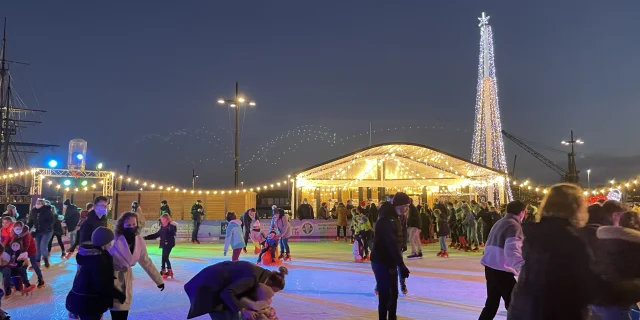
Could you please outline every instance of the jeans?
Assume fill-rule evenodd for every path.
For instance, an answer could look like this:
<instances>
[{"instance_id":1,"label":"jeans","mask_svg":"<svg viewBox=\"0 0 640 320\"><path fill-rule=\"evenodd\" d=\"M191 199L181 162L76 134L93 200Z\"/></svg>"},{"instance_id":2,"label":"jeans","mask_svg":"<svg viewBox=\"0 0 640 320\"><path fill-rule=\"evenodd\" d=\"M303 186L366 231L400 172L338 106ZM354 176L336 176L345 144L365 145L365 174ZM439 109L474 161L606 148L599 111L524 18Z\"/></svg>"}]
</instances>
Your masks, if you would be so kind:
<instances>
[{"instance_id":1,"label":"jeans","mask_svg":"<svg viewBox=\"0 0 640 320\"><path fill-rule=\"evenodd\" d=\"M169 260L169 256L171 252L172 248L167 248L163 247L162 250L161 268L164 269L165 269L165 265L170 271L171 267L171 264Z\"/></svg>"},{"instance_id":2,"label":"jeans","mask_svg":"<svg viewBox=\"0 0 640 320\"><path fill-rule=\"evenodd\" d=\"M631 307L606 306L602 306L592 305L590 307L591 315L590 319L595 320L631 320Z\"/></svg>"},{"instance_id":3,"label":"jeans","mask_svg":"<svg viewBox=\"0 0 640 320\"><path fill-rule=\"evenodd\" d=\"M440 236L439 239L440 246L442 251L447 251L446 240L446 236Z\"/></svg>"},{"instance_id":4,"label":"jeans","mask_svg":"<svg viewBox=\"0 0 640 320\"><path fill-rule=\"evenodd\" d=\"M70 245L72 245L76 242L77 234L77 230L74 230L70 232L69 231ZM72 251L71 249L70 251Z\"/></svg>"},{"instance_id":5,"label":"jeans","mask_svg":"<svg viewBox=\"0 0 640 320\"><path fill-rule=\"evenodd\" d=\"M193 220L193 224L192 239L190 240L195 241L199 240L198 239L198 235L200 224L201 226L201 221L195 220Z\"/></svg>"},{"instance_id":6,"label":"jeans","mask_svg":"<svg viewBox=\"0 0 640 320\"><path fill-rule=\"evenodd\" d=\"M40 262L41 258L48 259L49 255L48 246L49 241L53 235L53 231L49 231L49 232L40 233L36 234L35 238L37 250L36 256L36 260Z\"/></svg>"},{"instance_id":7,"label":"jeans","mask_svg":"<svg viewBox=\"0 0 640 320\"><path fill-rule=\"evenodd\" d=\"M59 246L60 246L62 254L63 252L64 254L65 250L64 243L63 243L61 235L53 235L50 239L48 243L48 253L50 253L52 248L53 238L55 237L57 240Z\"/></svg>"},{"instance_id":8,"label":"jeans","mask_svg":"<svg viewBox=\"0 0 640 320\"><path fill-rule=\"evenodd\" d=\"M415 227L410 227L409 229L408 227L409 237L409 241L411 245L411 248L412 254L422 253L422 248L421 244L420 237L421 230Z\"/></svg>"},{"instance_id":9,"label":"jeans","mask_svg":"<svg viewBox=\"0 0 640 320\"><path fill-rule=\"evenodd\" d=\"M281 238L280 240L281 254L290 254L290 251L288 243L289 238Z\"/></svg>"},{"instance_id":10,"label":"jeans","mask_svg":"<svg viewBox=\"0 0 640 320\"><path fill-rule=\"evenodd\" d=\"M379 293L378 298L378 310L379 320L397 320L396 314L398 295L398 287L395 281L398 277L398 272L396 267L389 267L378 263L372 262L371 265L375 277L377 289Z\"/></svg>"},{"instance_id":11,"label":"jeans","mask_svg":"<svg viewBox=\"0 0 640 320\"><path fill-rule=\"evenodd\" d=\"M485 274L487 290L487 298L483 309L478 320L490 319L494 319L499 307L501 297L504 301L505 307L508 310L511 299L511 294L516 282L515 276L509 272L493 269L485 266Z\"/></svg>"},{"instance_id":12,"label":"jeans","mask_svg":"<svg viewBox=\"0 0 640 320\"><path fill-rule=\"evenodd\" d=\"M34 256L29 257L30 262L33 269L36 274L38 279L41 280L42 280L43 276L42 277L42 272L40 268L40 263L38 263L36 259L36 255L32 255Z\"/></svg>"},{"instance_id":13,"label":"jeans","mask_svg":"<svg viewBox=\"0 0 640 320\"><path fill-rule=\"evenodd\" d=\"M11 268L6 266L2 268L2 272L4 284L4 289L6 294L8 295L11 293L10 288L11 283L9 278L17 276L21 277L24 288L30 286L30 283L27 274L27 267L19 267ZM15 289L18 290L18 288Z\"/></svg>"},{"instance_id":14,"label":"jeans","mask_svg":"<svg viewBox=\"0 0 640 320\"><path fill-rule=\"evenodd\" d=\"M468 226L467 229L467 240L469 247L472 243L476 246L478 246L479 245L477 233L477 228L474 224L474 226ZM474 242L475 240L475 244Z\"/></svg>"}]
</instances>

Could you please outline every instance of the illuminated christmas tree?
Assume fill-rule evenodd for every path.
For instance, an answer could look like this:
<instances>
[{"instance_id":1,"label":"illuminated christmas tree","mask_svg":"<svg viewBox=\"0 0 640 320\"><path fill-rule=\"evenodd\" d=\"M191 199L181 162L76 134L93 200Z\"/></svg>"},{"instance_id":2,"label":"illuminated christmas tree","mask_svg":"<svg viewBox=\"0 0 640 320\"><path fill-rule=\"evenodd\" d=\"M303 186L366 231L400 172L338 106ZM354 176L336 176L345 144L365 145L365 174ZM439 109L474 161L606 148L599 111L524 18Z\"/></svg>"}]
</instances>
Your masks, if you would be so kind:
<instances>
[{"instance_id":1,"label":"illuminated christmas tree","mask_svg":"<svg viewBox=\"0 0 640 320\"><path fill-rule=\"evenodd\" d=\"M506 173L507 169L506 158L502 133L495 66L492 27L488 24L489 17L483 12L479 19L480 35L480 50L479 59L474 132L472 148L472 161ZM488 200L495 200L502 197L502 190L506 192L508 202L512 199L511 191L507 179L502 182L488 187L481 193L486 193Z\"/></svg>"}]
</instances>

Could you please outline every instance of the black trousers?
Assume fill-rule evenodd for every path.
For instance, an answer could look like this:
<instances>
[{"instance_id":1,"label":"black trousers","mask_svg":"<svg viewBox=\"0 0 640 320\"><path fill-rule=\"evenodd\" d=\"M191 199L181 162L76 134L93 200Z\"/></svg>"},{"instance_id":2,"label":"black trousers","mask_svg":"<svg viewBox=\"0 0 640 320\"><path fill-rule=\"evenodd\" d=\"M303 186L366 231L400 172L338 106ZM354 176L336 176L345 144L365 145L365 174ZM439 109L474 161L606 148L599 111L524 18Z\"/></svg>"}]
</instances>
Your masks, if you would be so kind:
<instances>
[{"instance_id":1,"label":"black trousers","mask_svg":"<svg viewBox=\"0 0 640 320\"><path fill-rule=\"evenodd\" d=\"M508 310L510 304L512 291L516 283L516 279L512 273L493 269L485 266L485 274L487 290L487 298L483 309L478 320L490 319L494 319L499 307L501 297L504 300L505 306Z\"/></svg>"},{"instance_id":2,"label":"black trousers","mask_svg":"<svg viewBox=\"0 0 640 320\"><path fill-rule=\"evenodd\" d=\"M54 234L50 239L48 245L48 251L50 254L52 247L53 239L54 237L58 239L57 240L63 254L65 251L64 243L63 243L61 235L56 235Z\"/></svg>"},{"instance_id":3,"label":"black trousers","mask_svg":"<svg viewBox=\"0 0 640 320\"><path fill-rule=\"evenodd\" d=\"M250 232L248 228L246 232L245 230L244 237L244 241L245 245L244 249L246 250L247 245L249 240L250 234Z\"/></svg>"},{"instance_id":4,"label":"black trousers","mask_svg":"<svg viewBox=\"0 0 640 320\"><path fill-rule=\"evenodd\" d=\"M202 221L194 220L193 219L193 224L192 239L190 240L194 241L198 240L198 235L199 229L201 222Z\"/></svg>"},{"instance_id":5,"label":"black trousers","mask_svg":"<svg viewBox=\"0 0 640 320\"><path fill-rule=\"evenodd\" d=\"M398 286L396 282L398 278L398 271L397 267L390 268L382 264L372 262L371 265L376 281L377 289L379 293L378 298L379 299L378 308L379 320L397 320L397 315L396 317L398 294Z\"/></svg>"},{"instance_id":6,"label":"black trousers","mask_svg":"<svg viewBox=\"0 0 640 320\"><path fill-rule=\"evenodd\" d=\"M337 226L337 237L340 237L340 230L342 227L344 236L346 239L346 228L348 227L344 226Z\"/></svg>"},{"instance_id":7,"label":"black trousers","mask_svg":"<svg viewBox=\"0 0 640 320\"><path fill-rule=\"evenodd\" d=\"M167 248L163 246L162 251L161 268L164 269L165 269L165 264L167 269L172 269L171 264L169 260L170 252L171 254L172 247Z\"/></svg>"},{"instance_id":8,"label":"black trousers","mask_svg":"<svg viewBox=\"0 0 640 320\"><path fill-rule=\"evenodd\" d=\"M112 319L113 320L124 320L128 319L128 315L129 311L117 311L111 310L110 312Z\"/></svg>"}]
</instances>

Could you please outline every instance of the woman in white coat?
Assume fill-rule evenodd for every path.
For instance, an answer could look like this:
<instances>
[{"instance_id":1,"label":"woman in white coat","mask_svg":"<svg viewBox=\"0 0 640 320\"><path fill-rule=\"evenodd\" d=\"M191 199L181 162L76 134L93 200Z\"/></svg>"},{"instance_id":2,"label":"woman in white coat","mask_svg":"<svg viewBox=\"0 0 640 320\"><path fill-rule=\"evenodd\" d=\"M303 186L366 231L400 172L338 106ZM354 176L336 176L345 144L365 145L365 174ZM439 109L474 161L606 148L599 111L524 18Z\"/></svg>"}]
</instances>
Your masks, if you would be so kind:
<instances>
[{"instance_id":1,"label":"woman in white coat","mask_svg":"<svg viewBox=\"0 0 640 320\"><path fill-rule=\"evenodd\" d=\"M144 240L139 234L138 217L136 213L130 212L126 212L118 219L115 231L115 237L113 245L108 252L113 256L115 279L115 287L126 294L126 299L124 303L114 300L113 308L111 310L111 315L113 320L127 319L131 305L133 296L133 274L132 267L139 263L161 291L164 290L164 285L163 280L148 255Z\"/></svg>"}]
</instances>

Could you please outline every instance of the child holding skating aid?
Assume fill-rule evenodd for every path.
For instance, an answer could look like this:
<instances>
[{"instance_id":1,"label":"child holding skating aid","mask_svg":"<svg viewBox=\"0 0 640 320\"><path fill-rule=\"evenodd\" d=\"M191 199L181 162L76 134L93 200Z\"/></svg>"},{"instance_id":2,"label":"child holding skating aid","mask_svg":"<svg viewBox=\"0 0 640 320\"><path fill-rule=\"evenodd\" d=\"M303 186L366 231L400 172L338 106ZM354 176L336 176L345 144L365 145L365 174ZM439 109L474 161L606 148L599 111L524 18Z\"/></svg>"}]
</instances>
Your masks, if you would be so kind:
<instances>
[{"instance_id":1,"label":"child holding skating aid","mask_svg":"<svg viewBox=\"0 0 640 320\"><path fill-rule=\"evenodd\" d=\"M278 246L279 240L277 236L275 231L271 231L268 237L263 244L264 246L260 252L258 257L257 264L261 264L262 260L262 257L265 252L269 251L271 256L271 262L272 264L276 263L276 251Z\"/></svg>"},{"instance_id":2,"label":"child holding skating aid","mask_svg":"<svg viewBox=\"0 0 640 320\"><path fill-rule=\"evenodd\" d=\"M156 233L145 236L144 239L149 240L160 238L159 246L162 250L161 270L160 273L163 278L166 279L174 276L169 258L172 248L175 247L175 241L177 230L177 224L172 221L171 217L168 213L164 213L160 218L161 227Z\"/></svg>"},{"instance_id":3,"label":"child holding skating aid","mask_svg":"<svg viewBox=\"0 0 640 320\"><path fill-rule=\"evenodd\" d=\"M30 284L27 274L27 268L29 264L27 248L32 245L33 239L22 221L16 221L13 227L11 235L12 237L2 254L2 258L6 263L3 271L5 298L11 296L11 284L24 295L28 294L35 289L35 285Z\"/></svg>"},{"instance_id":4,"label":"child holding skating aid","mask_svg":"<svg viewBox=\"0 0 640 320\"><path fill-rule=\"evenodd\" d=\"M267 238L267 236L265 233L261 232L261 225L259 220L255 220L252 225L252 228L250 232L250 240L251 238L253 245L254 243L254 254L259 254Z\"/></svg>"}]
</instances>

